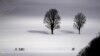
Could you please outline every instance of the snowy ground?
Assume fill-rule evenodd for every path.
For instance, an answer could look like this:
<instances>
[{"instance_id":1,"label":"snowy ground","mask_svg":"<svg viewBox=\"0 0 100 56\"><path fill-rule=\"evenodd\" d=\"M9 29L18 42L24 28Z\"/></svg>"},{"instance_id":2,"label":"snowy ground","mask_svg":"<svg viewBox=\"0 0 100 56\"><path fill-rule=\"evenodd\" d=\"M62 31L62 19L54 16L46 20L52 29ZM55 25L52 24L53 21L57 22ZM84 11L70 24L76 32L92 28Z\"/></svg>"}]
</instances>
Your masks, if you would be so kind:
<instances>
[{"instance_id":1,"label":"snowy ground","mask_svg":"<svg viewBox=\"0 0 100 56\"><path fill-rule=\"evenodd\" d=\"M13 56L13 53L15 56L15 53L25 53L20 55L26 56L25 55L27 56L29 55L30 56L34 55L32 56L57 56L55 55L60 56L74 56L95 37L100 30L100 21L98 20L87 19L87 21L83 28L81 30L81 35L79 35L77 30L73 28L73 18L62 18L61 23L61 28L54 31L54 35L52 35L50 34L50 30L46 28L44 24L43 23L43 18L27 17L1 17L0 20L0 56L5 56L9 54L9 56L12 52L12 56ZM15 48L25 48L25 51L19 52L21 51L15 51ZM75 48L74 52L73 50L72 52L72 48ZM7 53L6 54L6 55L3 54ZM29 53L33 53L31 54L29 54ZM28 53L28 54L28 55L26 54Z\"/></svg>"}]
</instances>

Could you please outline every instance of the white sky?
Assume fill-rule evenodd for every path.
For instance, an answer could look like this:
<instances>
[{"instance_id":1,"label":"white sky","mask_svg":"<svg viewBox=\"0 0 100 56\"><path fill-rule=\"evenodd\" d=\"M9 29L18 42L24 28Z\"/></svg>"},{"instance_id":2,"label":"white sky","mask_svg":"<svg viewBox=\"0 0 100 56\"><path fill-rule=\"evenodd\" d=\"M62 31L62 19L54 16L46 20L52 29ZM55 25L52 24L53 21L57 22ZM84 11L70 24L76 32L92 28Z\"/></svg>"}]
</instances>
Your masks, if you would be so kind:
<instances>
[{"instance_id":1,"label":"white sky","mask_svg":"<svg viewBox=\"0 0 100 56\"><path fill-rule=\"evenodd\" d=\"M86 16L90 18L90 17L93 18L100 18L100 0L0 0L0 11L2 15L3 13L9 15L20 15L24 16L22 15L27 16L32 16L37 17L42 16L43 17L46 12L47 11L52 8L56 8L59 12L60 15L66 17L74 17L74 15L75 15L79 12L83 12Z\"/></svg>"}]
</instances>

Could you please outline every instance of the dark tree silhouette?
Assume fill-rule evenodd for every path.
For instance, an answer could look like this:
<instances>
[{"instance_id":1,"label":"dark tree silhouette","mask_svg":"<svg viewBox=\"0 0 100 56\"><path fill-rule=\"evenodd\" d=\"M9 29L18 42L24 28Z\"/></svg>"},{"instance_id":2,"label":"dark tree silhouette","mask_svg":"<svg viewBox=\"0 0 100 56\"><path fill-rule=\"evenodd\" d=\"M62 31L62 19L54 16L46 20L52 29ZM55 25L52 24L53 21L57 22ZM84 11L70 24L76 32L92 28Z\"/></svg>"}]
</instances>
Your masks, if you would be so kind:
<instances>
[{"instance_id":1,"label":"dark tree silhouette","mask_svg":"<svg viewBox=\"0 0 100 56\"><path fill-rule=\"evenodd\" d=\"M98 36L91 41L88 45L89 46L87 46L83 49L81 50L77 56L100 56L100 33L99 36Z\"/></svg>"},{"instance_id":2,"label":"dark tree silhouette","mask_svg":"<svg viewBox=\"0 0 100 56\"><path fill-rule=\"evenodd\" d=\"M56 29L60 28L60 24L59 26L60 21L60 17L57 10L55 9L49 9L51 10L47 11L46 15L45 13L44 23L46 23L46 27L50 29L51 29L51 34L53 34L54 29Z\"/></svg>"},{"instance_id":3,"label":"dark tree silhouette","mask_svg":"<svg viewBox=\"0 0 100 56\"><path fill-rule=\"evenodd\" d=\"M74 20L75 24L74 22L74 26L77 30L78 29L80 35L80 30L83 26L86 21L86 18L84 14L83 13L79 13L75 16Z\"/></svg>"}]
</instances>

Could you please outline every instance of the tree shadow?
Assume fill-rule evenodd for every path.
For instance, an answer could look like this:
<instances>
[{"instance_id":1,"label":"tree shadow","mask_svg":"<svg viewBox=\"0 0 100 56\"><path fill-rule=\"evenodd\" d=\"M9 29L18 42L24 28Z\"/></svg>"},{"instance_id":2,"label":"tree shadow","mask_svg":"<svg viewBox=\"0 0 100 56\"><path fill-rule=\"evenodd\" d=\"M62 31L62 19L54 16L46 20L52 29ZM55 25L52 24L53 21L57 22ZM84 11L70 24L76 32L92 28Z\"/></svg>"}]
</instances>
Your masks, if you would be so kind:
<instances>
[{"instance_id":1,"label":"tree shadow","mask_svg":"<svg viewBox=\"0 0 100 56\"><path fill-rule=\"evenodd\" d=\"M35 33L44 34L50 34L48 32L39 30L30 30L27 32L31 33Z\"/></svg>"},{"instance_id":2,"label":"tree shadow","mask_svg":"<svg viewBox=\"0 0 100 56\"><path fill-rule=\"evenodd\" d=\"M75 31L65 30L61 30L61 32L69 34L78 34L74 32Z\"/></svg>"}]
</instances>

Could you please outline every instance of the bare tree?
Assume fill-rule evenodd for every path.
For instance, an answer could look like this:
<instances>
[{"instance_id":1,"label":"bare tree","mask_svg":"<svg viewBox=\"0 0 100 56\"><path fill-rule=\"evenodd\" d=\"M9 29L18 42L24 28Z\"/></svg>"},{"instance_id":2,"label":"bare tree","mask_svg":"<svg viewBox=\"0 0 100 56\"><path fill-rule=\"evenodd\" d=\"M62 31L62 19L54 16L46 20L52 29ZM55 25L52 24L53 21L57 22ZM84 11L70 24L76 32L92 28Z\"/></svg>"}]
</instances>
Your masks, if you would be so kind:
<instances>
[{"instance_id":1,"label":"bare tree","mask_svg":"<svg viewBox=\"0 0 100 56\"><path fill-rule=\"evenodd\" d=\"M84 25L86 21L86 17L85 16L83 13L79 13L75 16L74 21L74 26L77 30L78 29L80 35L80 31L83 26Z\"/></svg>"},{"instance_id":2,"label":"bare tree","mask_svg":"<svg viewBox=\"0 0 100 56\"><path fill-rule=\"evenodd\" d=\"M45 13L44 23L46 23L46 27L50 29L51 30L51 34L53 34L54 29L56 29L60 28L60 24L59 26L60 21L60 17L57 10L55 9L49 9L51 10L47 11L46 15Z\"/></svg>"}]
</instances>

